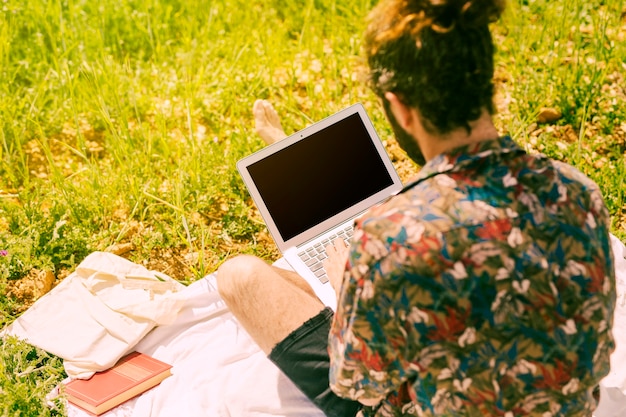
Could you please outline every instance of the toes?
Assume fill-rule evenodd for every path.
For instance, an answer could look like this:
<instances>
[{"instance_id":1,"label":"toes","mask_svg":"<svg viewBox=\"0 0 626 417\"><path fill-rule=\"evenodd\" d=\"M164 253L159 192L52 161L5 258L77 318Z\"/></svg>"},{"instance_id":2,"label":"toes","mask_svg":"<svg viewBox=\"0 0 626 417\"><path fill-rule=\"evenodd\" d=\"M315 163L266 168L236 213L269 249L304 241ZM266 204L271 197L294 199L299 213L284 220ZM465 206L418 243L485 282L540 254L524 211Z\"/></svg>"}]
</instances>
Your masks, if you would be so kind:
<instances>
[{"instance_id":1,"label":"toes","mask_svg":"<svg viewBox=\"0 0 626 417\"><path fill-rule=\"evenodd\" d=\"M265 101L263 104L264 106L266 116L268 121L274 128L278 129L283 130L282 127L278 114L270 102Z\"/></svg>"},{"instance_id":2,"label":"toes","mask_svg":"<svg viewBox=\"0 0 626 417\"><path fill-rule=\"evenodd\" d=\"M262 122L267 118L265 112L264 100L259 99L254 102L253 107L253 113L255 120L257 123L261 121Z\"/></svg>"},{"instance_id":3,"label":"toes","mask_svg":"<svg viewBox=\"0 0 626 417\"><path fill-rule=\"evenodd\" d=\"M282 128L278 114L270 102L266 100L257 99L253 105L253 114L255 122L255 129L257 133L266 143L271 144L283 139L286 135Z\"/></svg>"}]
</instances>

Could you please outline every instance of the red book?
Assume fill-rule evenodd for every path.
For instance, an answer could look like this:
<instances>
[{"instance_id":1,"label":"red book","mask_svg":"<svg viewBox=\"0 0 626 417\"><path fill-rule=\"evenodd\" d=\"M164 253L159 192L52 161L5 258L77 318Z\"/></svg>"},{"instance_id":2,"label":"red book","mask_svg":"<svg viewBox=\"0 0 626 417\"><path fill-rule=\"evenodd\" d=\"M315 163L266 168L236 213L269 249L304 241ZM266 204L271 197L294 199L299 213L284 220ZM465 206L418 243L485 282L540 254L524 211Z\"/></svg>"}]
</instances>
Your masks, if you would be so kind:
<instances>
[{"instance_id":1,"label":"red book","mask_svg":"<svg viewBox=\"0 0 626 417\"><path fill-rule=\"evenodd\" d=\"M171 375L171 365L167 364L140 352L133 352L124 357L110 369L96 373L88 380L75 379L65 384L65 393L69 402L95 415L99 415L136 396L159 384L164 379Z\"/></svg>"}]
</instances>

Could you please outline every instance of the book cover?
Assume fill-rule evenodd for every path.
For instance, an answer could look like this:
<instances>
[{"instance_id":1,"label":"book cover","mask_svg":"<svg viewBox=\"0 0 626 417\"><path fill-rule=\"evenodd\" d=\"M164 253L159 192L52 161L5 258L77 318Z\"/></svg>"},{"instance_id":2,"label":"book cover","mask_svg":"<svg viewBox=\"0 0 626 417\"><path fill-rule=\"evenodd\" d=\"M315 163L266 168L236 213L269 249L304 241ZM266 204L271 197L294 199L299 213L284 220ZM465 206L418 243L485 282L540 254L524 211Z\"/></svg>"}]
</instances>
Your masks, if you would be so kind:
<instances>
[{"instance_id":1,"label":"book cover","mask_svg":"<svg viewBox=\"0 0 626 417\"><path fill-rule=\"evenodd\" d=\"M65 384L65 393L69 402L95 415L99 415L159 384L163 380L171 375L172 366L143 353L133 352L120 359L116 365L109 369L95 374L88 380L75 379Z\"/></svg>"}]
</instances>

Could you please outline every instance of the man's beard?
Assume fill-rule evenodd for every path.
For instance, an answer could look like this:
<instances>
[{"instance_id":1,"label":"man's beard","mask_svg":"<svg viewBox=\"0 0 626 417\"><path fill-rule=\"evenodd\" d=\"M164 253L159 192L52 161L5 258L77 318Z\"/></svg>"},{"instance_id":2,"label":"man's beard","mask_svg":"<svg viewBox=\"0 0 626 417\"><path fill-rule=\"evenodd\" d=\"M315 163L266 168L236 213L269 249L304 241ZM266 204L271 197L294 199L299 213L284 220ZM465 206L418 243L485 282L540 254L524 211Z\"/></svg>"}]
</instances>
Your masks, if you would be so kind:
<instances>
[{"instance_id":1,"label":"man's beard","mask_svg":"<svg viewBox=\"0 0 626 417\"><path fill-rule=\"evenodd\" d=\"M425 165L426 161L424 156L418 144L416 139L400 126L391 110L389 101L384 96L382 100L385 113L394 133L396 139L399 145L405 152L410 159L420 166Z\"/></svg>"}]
</instances>

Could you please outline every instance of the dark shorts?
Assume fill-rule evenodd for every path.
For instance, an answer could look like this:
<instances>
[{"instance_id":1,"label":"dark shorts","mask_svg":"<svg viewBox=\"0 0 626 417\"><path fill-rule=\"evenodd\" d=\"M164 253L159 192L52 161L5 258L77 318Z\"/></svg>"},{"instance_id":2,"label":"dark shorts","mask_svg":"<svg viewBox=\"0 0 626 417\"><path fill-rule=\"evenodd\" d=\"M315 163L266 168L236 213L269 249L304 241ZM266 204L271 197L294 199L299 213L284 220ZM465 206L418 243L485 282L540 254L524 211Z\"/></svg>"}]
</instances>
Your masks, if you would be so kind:
<instances>
[{"instance_id":1,"label":"dark shorts","mask_svg":"<svg viewBox=\"0 0 626 417\"><path fill-rule=\"evenodd\" d=\"M355 416L361 407L359 402L343 399L334 394L329 387L329 372L330 364L328 352L328 337L333 316L331 308L326 308L310 319L275 346L269 355L269 359L277 365L293 383L329 417L340 417Z\"/></svg>"}]
</instances>

